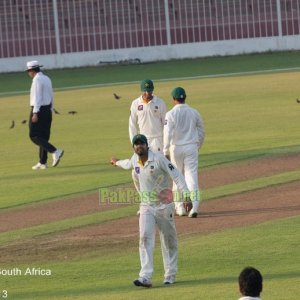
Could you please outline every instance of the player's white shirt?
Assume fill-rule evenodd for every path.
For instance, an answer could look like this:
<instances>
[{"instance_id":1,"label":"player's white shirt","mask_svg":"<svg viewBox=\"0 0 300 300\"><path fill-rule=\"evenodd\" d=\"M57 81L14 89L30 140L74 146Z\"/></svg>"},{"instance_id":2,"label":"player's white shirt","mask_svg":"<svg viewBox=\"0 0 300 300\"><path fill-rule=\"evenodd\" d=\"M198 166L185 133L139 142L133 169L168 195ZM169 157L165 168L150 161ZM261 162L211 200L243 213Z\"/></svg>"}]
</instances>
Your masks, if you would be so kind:
<instances>
[{"instance_id":1,"label":"player's white shirt","mask_svg":"<svg viewBox=\"0 0 300 300\"><path fill-rule=\"evenodd\" d=\"M44 106L52 104L53 106L53 95L52 84L50 78L42 73L43 72L39 72L33 77L30 93L30 104L33 108L33 113L35 113L39 112L41 106Z\"/></svg>"},{"instance_id":2,"label":"player's white shirt","mask_svg":"<svg viewBox=\"0 0 300 300\"><path fill-rule=\"evenodd\" d=\"M198 111L192 108L186 104L177 104L167 113L165 118L164 133L164 148L163 152L165 155L169 154L171 145L180 145L197 144L199 149L201 147L204 141L205 134L203 122L202 118Z\"/></svg>"},{"instance_id":3,"label":"player's white shirt","mask_svg":"<svg viewBox=\"0 0 300 300\"><path fill-rule=\"evenodd\" d=\"M133 137L137 134L140 133L144 135L148 138L154 138L163 136L163 130L166 111L166 106L163 100L154 95L153 94L153 99L147 103L143 100L142 96L136 99L132 102L130 110L129 125L129 137L131 142Z\"/></svg>"},{"instance_id":4,"label":"player's white shirt","mask_svg":"<svg viewBox=\"0 0 300 300\"><path fill-rule=\"evenodd\" d=\"M116 165L125 169L134 169L135 174L138 178L139 182L139 191L141 198L141 204L153 204L158 198L159 192L169 189L169 176L175 182L181 192L182 192L188 196L189 192L185 180L182 174L174 167L172 163L168 160L160 153L155 153L148 149L148 159L143 166L137 154L134 154L130 159L120 160L116 162ZM164 204L161 204L162 208L164 207Z\"/></svg>"}]
</instances>

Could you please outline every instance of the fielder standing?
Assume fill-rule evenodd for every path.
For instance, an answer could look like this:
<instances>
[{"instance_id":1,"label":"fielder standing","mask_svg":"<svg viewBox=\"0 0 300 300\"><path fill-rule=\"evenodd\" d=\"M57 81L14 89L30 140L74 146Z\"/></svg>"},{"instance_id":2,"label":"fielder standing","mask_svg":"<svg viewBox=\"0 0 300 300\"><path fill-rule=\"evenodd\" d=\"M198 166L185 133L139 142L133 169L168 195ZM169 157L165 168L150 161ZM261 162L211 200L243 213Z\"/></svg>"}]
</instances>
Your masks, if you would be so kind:
<instances>
[{"instance_id":1,"label":"fielder standing","mask_svg":"<svg viewBox=\"0 0 300 300\"><path fill-rule=\"evenodd\" d=\"M52 119L53 95L52 84L50 78L42 73L40 69L41 65L39 65L38 61L31 61L27 63L27 73L32 79L32 83L30 93L30 103L31 109L29 121L29 134L32 142L39 146L39 162L31 168L34 170L47 169L47 164L48 152L52 154L53 160L52 166L56 168L64 152L63 150L58 149L48 142L50 138L50 134Z\"/></svg>"},{"instance_id":2,"label":"fielder standing","mask_svg":"<svg viewBox=\"0 0 300 300\"><path fill-rule=\"evenodd\" d=\"M140 185L139 193L141 202L140 205L139 230L140 237L139 248L141 268L138 279L133 282L136 286L148 287L152 286L151 280L153 272L153 254L155 243L156 223L159 230L164 267L164 284L171 284L175 282L175 278L177 271L177 257L178 253L177 244L177 236L174 217L175 215L175 207L172 198L172 193L168 188L168 180L170 176L180 191L184 193L184 198L188 198L188 190L183 176L162 154L149 150L147 139L144 135L139 134L133 137L132 143L135 154L130 159L120 160L113 158L111 164L127 169L133 169L138 178Z\"/></svg>"},{"instance_id":3,"label":"fielder standing","mask_svg":"<svg viewBox=\"0 0 300 300\"><path fill-rule=\"evenodd\" d=\"M146 136L149 144L150 149L155 152L162 151L163 147L163 135L164 123L166 111L166 106L164 101L153 94L154 89L154 85L152 80L146 79L141 82L141 96L136 99L132 102L130 110L129 125L129 137L131 142L134 136L139 133Z\"/></svg>"},{"instance_id":4,"label":"fielder standing","mask_svg":"<svg viewBox=\"0 0 300 300\"><path fill-rule=\"evenodd\" d=\"M198 111L185 104L186 94L185 89L178 87L173 90L171 94L173 98L174 106L166 115L164 130L164 146L163 153L178 169L184 176L190 192L190 196L193 204L193 207L188 216L193 218L197 217L200 200L200 194L198 180L198 151L203 144L205 135L203 121ZM176 211L179 216L183 216L186 215L186 211L178 198L175 199L176 205ZM178 187L174 184L172 189L176 192ZM175 193L175 197L179 195Z\"/></svg>"},{"instance_id":5,"label":"fielder standing","mask_svg":"<svg viewBox=\"0 0 300 300\"><path fill-rule=\"evenodd\" d=\"M153 94L154 88L153 80L146 79L141 81L140 88L142 93L137 99L133 100L130 110L129 125L129 133L130 143L135 135L139 133L143 134L147 137L149 148L154 152L161 152L163 149L163 138L164 122L166 111L166 106L164 101ZM136 176L134 172L132 172L132 176L133 182L137 190L139 190L139 184Z\"/></svg>"}]
</instances>

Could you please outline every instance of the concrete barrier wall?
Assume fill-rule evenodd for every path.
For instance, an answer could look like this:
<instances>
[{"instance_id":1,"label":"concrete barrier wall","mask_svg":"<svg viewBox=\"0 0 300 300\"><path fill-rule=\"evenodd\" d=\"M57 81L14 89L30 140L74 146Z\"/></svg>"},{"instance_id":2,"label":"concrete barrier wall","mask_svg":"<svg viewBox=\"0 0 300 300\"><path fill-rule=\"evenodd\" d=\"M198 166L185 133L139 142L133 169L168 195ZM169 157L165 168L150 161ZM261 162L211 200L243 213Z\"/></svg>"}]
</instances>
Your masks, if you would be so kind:
<instances>
[{"instance_id":1,"label":"concrete barrier wall","mask_svg":"<svg viewBox=\"0 0 300 300\"><path fill-rule=\"evenodd\" d=\"M43 63L46 68L66 68L115 63L139 63L174 59L191 58L221 55L233 55L247 53L270 51L300 50L300 5L298 0L211 0L207 1L187 0L96 0L92 1L84 0L45 1L27 0L1 0L0 5L0 72L23 71L26 61L36 59Z\"/></svg>"}]
</instances>

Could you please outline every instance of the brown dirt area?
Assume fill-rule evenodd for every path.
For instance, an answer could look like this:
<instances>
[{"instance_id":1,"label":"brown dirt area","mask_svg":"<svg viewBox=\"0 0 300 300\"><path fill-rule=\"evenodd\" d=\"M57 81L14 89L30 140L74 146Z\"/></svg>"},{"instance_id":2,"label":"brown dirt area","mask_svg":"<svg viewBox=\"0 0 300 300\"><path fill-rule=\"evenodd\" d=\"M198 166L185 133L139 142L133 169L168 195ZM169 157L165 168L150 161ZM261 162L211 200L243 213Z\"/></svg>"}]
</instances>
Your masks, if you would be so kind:
<instances>
[{"instance_id":1,"label":"brown dirt area","mask_svg":"<svg viewBox=\"0 0 300 300\"><path fill-rule=\"evenodd\" d=\"M187 234L206 234L213 232L235 227L241 227L276 219L299 215L300 211L299 197L300 193L300 181L297 181L274 186L203 202L201 203L199 216L195 219L190 219L186 217L176 217L176 223L179 236ZM6 246L1 247L8 254L2 257L1 262L9 256L15 258L19 255L23 256L27 254L32 256L32 248L35 248L36 256L40 256L38 249L47 248L56 253L63 246L71 251L79 250L74 245L80 246L84 249L110 245L136 243L138 235L138 216L110 221L102 224L83 227L52 235L49 237L45 236L33 241L23 242L18 247ZM105 209L112 209L118 206L99 206L97 193L93 194L28 206L11 210L3 210L0 214L0 233L16 229L23 228L96 212ZM262 158L236 164L228 164L202 170L200 174L200 180L201 188L204 189L265 176L269 176L289 171L300 170L300 154L293 155L285 155L274 158Z\"/></svg>"}]
</instances>

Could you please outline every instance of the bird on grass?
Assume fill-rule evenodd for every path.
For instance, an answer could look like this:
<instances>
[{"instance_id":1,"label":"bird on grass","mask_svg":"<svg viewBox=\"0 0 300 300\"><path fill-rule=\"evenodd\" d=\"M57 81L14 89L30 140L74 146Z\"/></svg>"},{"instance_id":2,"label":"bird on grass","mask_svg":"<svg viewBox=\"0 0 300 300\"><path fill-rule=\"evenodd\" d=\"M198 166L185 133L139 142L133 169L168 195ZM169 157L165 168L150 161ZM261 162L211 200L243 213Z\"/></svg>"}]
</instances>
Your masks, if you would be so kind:
<instances>
[{"instance_id":1,"label":"bird on grass","mask_svg":"<svg viewBox=\"0 0 300 300\"><path fill-rule=\"evenodd\" d=\"M299 103L300 103L300 101L297 97L296 102Z\"/></svg>"},{"instance_id":2,"label":"bird on grass","mask_svg":"<svg viewBox=\"0 0 300 300\"><path fill-rule=\"evenodd\" d=\"M11 126L8 128L11 129L15 127L15 122L16 121L12 120Z\"/></svg>"},{"instance_id":3,"label":"bird on grass","mask_svg":"<svg viewBox=\"0 0 300 300\"><path fill-rule=\"evenodd\" d=\"M26 121L25 119L21 121L22 124L26 124L27 120Z\"/></svg>"},{"instance_id":4,"label":"bird on grass","mask_svg":"<svg viewBox=\"0 0 300 300\"><path fill-rule=\"evenodd\" d=\"M60 114L54 107L53 110L55 114Z\"/></svg>"},{"instance_id":5,"label":"bird on grass","mask_svg":"<svg viewBox=\"0 0 300 300\"><path fill-rule=\"evenodd\" d=\"M118 100L122 97L120 96L119 96L115 93L113 93L115 99Z\"/></svg>"},{"instance_id":6,"label":"bird on grass","mask_svg":"<svg viewBox=\"0 0 300 300\"><path fill-rule=\"evenodd\" d=\"M71 115L77 114L77 111L69 111L68 114L73 114Z\"/></svg>"}]
</instances>

